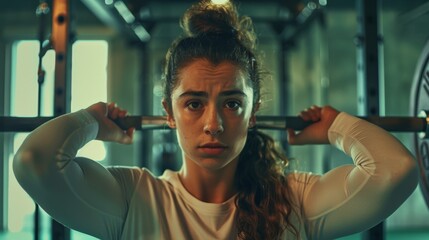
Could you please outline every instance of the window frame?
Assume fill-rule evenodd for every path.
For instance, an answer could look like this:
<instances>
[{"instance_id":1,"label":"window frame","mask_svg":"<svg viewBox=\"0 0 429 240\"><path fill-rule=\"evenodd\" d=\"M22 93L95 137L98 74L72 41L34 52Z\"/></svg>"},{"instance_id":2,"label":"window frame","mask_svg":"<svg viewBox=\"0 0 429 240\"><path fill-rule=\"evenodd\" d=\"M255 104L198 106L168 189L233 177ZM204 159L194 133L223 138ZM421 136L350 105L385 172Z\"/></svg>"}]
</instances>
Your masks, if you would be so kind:
<instances>
[{"instance_id":1,"label":"window frame","mask_svg":"<svg viewBox=\"0 0 429 240\"><path fill-rule=\"evenodd\" d=\"M0 74L0 102L0 115L5 116L11 116L12 82L13 75L12 71L13 65L12 59L14 44L19 41L28 40L38 41L35 36L37 35L34 29L31 29L27 27L19 27L11 31L5 29L0 37L4 41L0 41L0 53L4 52L3 56L0 60L1 68L5 74ZM16 132L0 132L0 155L1 159L0 170L1 176L0 183L1 187L0 196L0 236L9 232L8 228L9 226L8 218L9 214L9 204L8 200L9 190L9 163L10 165L9 159L10 155L13 151L13 142ZM114 31L106 27L101 27L95 26L93 27L84 27L82 33L79 38L79 41L89 41L93 40L106 41L107 45L107 66L106 70L107 78L107 87L109 87L110 74L111 74L108 67L111 60L110 55L110 47L111 41L114 36ZM105 159L101 163L109 163L109 158L107 154ZM37 73L35 72L34 76L36 81ZM108 145L106 145L106 150L108 155ZM107 94L107 98L109 98L109 94Z\"/></svg>"}]
</instances>

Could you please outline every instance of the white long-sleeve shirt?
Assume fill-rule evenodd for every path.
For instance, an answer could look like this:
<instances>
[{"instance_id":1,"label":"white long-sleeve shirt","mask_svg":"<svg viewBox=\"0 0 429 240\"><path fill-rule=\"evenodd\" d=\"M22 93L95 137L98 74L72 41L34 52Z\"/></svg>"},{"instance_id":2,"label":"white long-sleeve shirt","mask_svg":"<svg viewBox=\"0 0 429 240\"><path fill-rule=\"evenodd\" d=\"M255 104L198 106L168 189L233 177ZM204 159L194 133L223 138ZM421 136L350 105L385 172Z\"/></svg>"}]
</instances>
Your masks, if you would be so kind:
<instances>
[{"instance_id":1,"label":"white long-sleeve shirt","mask_svg":"<svg viewBox=\"0 0 429 240\"><path fill-rule=\"evenodd\" d=\"M236 208L234 204L235 196L221 204L203 202L191 195L181 183L176 172L167 171L160 177L153 176L148 169L121 167L105 167L89 159L76 156L78 149L96 137L98 129L97 121L84 109L78 112L61 116L41 126L30 134L20 148L14 159L14 172L20 184L45 211L58 221L69 227L102 239L236 239ZM405 147L387 132L369 123L341 112L329 129L329 141L352 157L355 165L345 165L338 167L323 175L315 175L308 173L293 173L288 175L288 183L292 191L291 201L296 209L291 218L292 224L299 230L299 239L331 239L367 229L386 218L400 206L416 187L418 178L414 159ZM286 230L282 239L294 239L294 235Z\"/></svg>"}]
</instances>

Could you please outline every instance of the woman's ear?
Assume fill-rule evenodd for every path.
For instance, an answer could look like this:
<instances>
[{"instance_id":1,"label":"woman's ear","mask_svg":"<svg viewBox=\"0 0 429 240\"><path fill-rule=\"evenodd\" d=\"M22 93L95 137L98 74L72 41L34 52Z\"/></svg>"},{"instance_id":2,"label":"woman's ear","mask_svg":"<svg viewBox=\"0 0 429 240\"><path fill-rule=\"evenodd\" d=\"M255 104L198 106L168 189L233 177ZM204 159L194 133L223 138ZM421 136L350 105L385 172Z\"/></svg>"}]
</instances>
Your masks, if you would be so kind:
<instances>
[{"instance_id":1,"label":"woman's ear","mask_svg":"<svg viewBox=\"0 0 429 240\"><path fill-rule=\"evenodd\" d=\"M256 113L259 109L260 105L261 102L259 100L255 105L252 111L251 118L250 116L249 123L249 128L251 128L255 126L256 124Z\"/></svg>"},{"instance_id":2,"label":"woman's ear","mask_svg":"<svg viewBox=\"0 0 429 240\"><path fill-rule=\"evenodd\" d=\"M256 124L256 115L252 114L252 116L250 118L248 127L251 128L253 128Z\"/></svg>"},{"instance_id":3,"label":"woman's ear","mask_svg":"<svg viewBox=\"0 0 429 240\"><path fill-rule=\"evenodd\" d=\"M169 105L165 99L163 99L162 102L163 107L165 111L167 114L167 120L166 118L167 122L167 123L170 128L175 128L176 126L175 121L173 116L172 111L169 106Z\"/></svg>"}]
</instances>

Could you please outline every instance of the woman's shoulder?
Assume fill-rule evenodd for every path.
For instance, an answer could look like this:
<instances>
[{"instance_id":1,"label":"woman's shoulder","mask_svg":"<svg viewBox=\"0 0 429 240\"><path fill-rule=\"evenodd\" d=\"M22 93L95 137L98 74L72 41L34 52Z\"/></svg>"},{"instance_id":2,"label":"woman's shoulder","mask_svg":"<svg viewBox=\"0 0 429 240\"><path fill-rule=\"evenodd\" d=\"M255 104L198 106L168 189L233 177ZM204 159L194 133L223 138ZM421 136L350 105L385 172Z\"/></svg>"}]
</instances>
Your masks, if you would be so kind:
<instances>
[{"instance_id":1,"label":"woman's shoulder","mask_svg":"<svg viewBox=\"0 0 429 240\"><path fill-rule=\"evenodd\" d=\"M320 175L312 173L313 172L306 172L294 171L287 174L286 177L290 184L303 185L307 185L317 180L320 176Z\"/></svg>"},{"instance_id":2,"label":"woman's shoulder","mask_svg":"<svg viewBox=\"0 0 429 240\"><path fill-rule=\"evenodd\" d=\"M320 175L312 173L313 172L303 172L295 171L287 174L286 178L287 178L288 185L291 192L291 193L298 202L302 202L306 195L309 191L315 182L317 182L320 177Z\"/></svg>"},{"instance_id":3,"label":"woman's shoulder","mask_svg":"<svg viewBox=\"0 0 429 240\"><path fill-rule=\"evenodd\" d=\"M153 175L148 169L144 168L124 166L111 166L107 167L108 171L118 180L120 180L130 182L136 182L145 177L148 178L154 177Z\"/></svg>"},{"instance_id":4,"label":"woman's shoulder","mask_svg":"<svg viewBox=\"0 0 429 240\"><path fill-rule=\"evenodd\" d=\"M135 187L145 185L147 188L150 184L151 186L158 185L163 185L167 184L173 180L175 175L173 171L165 171L162 176L157 176L153 174L150 170L146 168L123 166L111 166L107 168L110 173L114 176L120 185L124 188L129 188L133 186Z\"/></svg>"},{"instance_id":5,"label":"woman's shoulder","mask_svg":"<svg viewBox=\"0 0 429 240\"><path fill-rule=\"evenodd\" d=\"M156 178L151 171L146 168L135 167L125 166L108 166L107 169L117 181L123 191L128 195L132 194L137 188L142 187L143 184L145 188L148 185L152 185L156 182Z\"/></svg>"},{"instance_id":6,"label":"woman's shoulder","mask_svg":"<svg viewBox=\"0 0 429 240\"><path fill-rule=\"evenodd\" d=\"M135 197L137 192L138 193L144 192L144 194L137 194L139 196L144 196L151 197L163 195L171 189L171 185L170 180L165 176L167 176L165 172L162 176L157 176L152 173L149 169L145 168L136 167L120 166L110 166L106 168L109 169L108 170L116 180L122 190L123 193L127 200L130 201Z\"/></svg>"}]
</instances>

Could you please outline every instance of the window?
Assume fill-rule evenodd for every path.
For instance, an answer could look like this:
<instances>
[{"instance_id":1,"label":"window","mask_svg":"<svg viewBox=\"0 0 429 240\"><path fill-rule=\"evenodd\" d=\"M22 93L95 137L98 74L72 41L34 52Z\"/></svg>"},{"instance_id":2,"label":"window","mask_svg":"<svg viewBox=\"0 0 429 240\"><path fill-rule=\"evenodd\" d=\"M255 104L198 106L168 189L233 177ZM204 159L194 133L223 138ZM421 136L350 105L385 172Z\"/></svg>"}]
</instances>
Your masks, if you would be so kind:
<instances>
[{"instance_id":1,"label":"window","mask_svg":"<svg viewBox=\"0 0 429 240\"><path fill-rule=\"evenodd\" d=\"M72 75L72 93L71 110L75 111L86 107L95 102L102 101L107 101L107 74L108 42L101 40L78 41L73 44ZM38 85L37 76L39 41L17 41L13 48L12 60L11 111L11 116L37 116L38 102ZM9 171L8 228L10 232L28 233L31 239L33 229L35 204L19 185L13 175L12 166L12 157L28 133L18 133L14 135L13 151L9 158ZM48 51L43 60L43 68L46 72L44 84L42 84L40 112L42 116L53 116L55 56L54 51ZM86 156L96 160L103 161L106 157L106 150L104 144L98 141L92 141L79 151L78 155ZM41 210L42 236L50 236L50 218ZM72 232L76 237L81 236L77 233ZM93 239L88 237L80 239Z\"/></svg>"},{"instance_id":2,"label":"window","mask_svg":"<svg viewBox=\"0 0 429 240\"><path fill-rule=\"evenodd\" d=\"M72 90L71 112L76 111L80 109L88 107L89 105L99 101L107 102L107 72L108 46L107 41L78 41L73 44L72 79ZM92 141L79 151L78 155L86 156L92 159L100 161L105 160L106 152L103 142L97 141Z\"/></svg>"}]
</instances>

